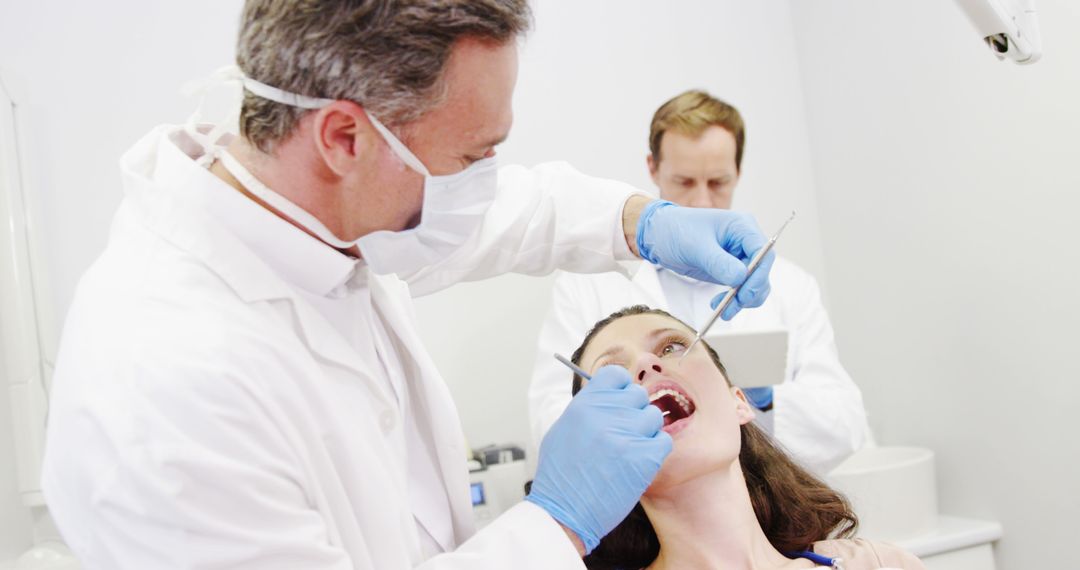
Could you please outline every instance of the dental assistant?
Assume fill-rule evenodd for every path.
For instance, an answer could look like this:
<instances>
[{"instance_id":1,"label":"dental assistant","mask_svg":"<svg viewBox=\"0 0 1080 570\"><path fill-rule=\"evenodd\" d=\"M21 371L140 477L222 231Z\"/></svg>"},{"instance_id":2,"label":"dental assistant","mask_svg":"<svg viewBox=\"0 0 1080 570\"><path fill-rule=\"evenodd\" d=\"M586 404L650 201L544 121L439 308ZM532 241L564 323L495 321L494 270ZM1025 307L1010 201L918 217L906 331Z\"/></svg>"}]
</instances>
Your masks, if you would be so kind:
<instances>
[{"instance_id":1,"label":"dental assistant","mask_svg":"<svg viewBox=\"0 0 1080 570\"><path fill-rule=\"evenodd\" d=\"M44 496L64 538L87 570L185 569L334 570L582 568L581 558L631 510L672 448L658 410L623 368L603 368L552 428L541 449L531 495L479 532L473 527L463 433L450 393L420 341L410 299L461 282L510 272L611 271L620 261L643 257L681 273L733 286L745 279L745 263L766 241L751 218L722 210L687 209L651 200L624 184L585 176L563 163L496 169L494 148L509 134L518 40L530 21L525 0L367 1L248 0L243 10L236 56L245 89L238 136L209 125L156 127L122 157L125 198L116 214L107 248L82 278L66 320L53 386L43 476ZM734 308L760 306L769 291L767 266L746 283Z\"/></svg>"},{"instance_id":2,"label":"dental assistant","mask_svg":"<svg viewBox=\"0 0 1080 570\"><path fill-rule=\"evenodd\" d=\"M864 445L870 432L860 391L839 360L832 327L815 278L793 262L778 256L771 276L772 294L761 307L715 323L713 331L748 332L766 330L788 331L788 364L783 382L774 387L746 389L746 395L759 410L761 425L804 465L822 476ZM595 322L622 308L638 304L664 309L693 326L700 326L711 314L710 300L723 290L716 284L686 278L662 267L642 262L632 277L620 273L588 274L561 273L554 283L551 306L540 333L533 377L529 391L531 424L538 442L571 400L567 373L550 363L552 352L569 354ZM655 111L650 128L647 168L662 198L690 208L730 208L741 174L745 142L745 125L738 109L700 90L689 90L672 98Z\"/></svg>"}]
</instances>

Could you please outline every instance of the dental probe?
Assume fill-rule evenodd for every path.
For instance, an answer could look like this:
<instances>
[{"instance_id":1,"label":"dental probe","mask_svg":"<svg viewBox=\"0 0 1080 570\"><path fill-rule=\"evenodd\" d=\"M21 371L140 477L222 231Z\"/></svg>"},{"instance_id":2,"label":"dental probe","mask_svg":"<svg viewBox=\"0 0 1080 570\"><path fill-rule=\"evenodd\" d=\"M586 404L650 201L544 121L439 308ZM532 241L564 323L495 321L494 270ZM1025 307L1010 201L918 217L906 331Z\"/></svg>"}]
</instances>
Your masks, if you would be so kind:
<instances>
[{"instance_id":1,"label":"dental probe","mask_svg":"<svg viewBox=\"0 0 1080 570\"><path fill-rule=\"evenodd\" d=\"M793 210L790 217L786 220L765 246L760 249L751 260L747 269L747 276L739 286L729 289L704 326L700 328L694 340L679 359L680 363L695 345L699 343L741 289L742 285L747 282L760 265L763 258L773 247L781 234L787 226L796 216L797 211Z\"/></svg>"},{"instance_id":2,"label":"dental probe","mask_svg":"<svg viewBox=\"0 0 1080 570\"><path fill-rule=\"evenodd\" d=\"M557 360L568 367L576 374L586 380L591 380L591 375L586 372L567 358L555 352L554 356Z\"/></svg>"},{"instance_id":3,"label":"dental probe","mask_svg":"<svg viewBox=\"0 0 1080 570\"><path fill-rule=\"evenodd\" d=\"M591 380L591 375L590 375L571 361L558 353L555 353L554 356L557 360L568 367L576 374L586 380ZM671 411L662 411L662 416L668 415Z\"/></svg>"}]
</instances>

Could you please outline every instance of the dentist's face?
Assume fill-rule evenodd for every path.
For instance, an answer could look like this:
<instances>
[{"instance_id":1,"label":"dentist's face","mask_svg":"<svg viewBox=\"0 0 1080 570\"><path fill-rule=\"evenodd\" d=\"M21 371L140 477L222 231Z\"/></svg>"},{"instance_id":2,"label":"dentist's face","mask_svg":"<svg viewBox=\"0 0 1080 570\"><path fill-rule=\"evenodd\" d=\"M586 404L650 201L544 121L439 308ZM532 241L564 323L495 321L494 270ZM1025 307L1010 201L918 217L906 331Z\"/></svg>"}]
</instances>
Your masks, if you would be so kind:
<instances>
[{"instance_id":1,"label":"dentist's face","mask_svg":"<svg viewBox=\"0 0 1080 570\"><path fill-rule=\"evenodd\" d=\"M737 143L734 136L723 127L712 125L695 138L669 129L662 135L659 162L651 154L646 159L652 179L659 189L662 198L684 206L730 209L734 191L739 179L739 172L736 162Z\"/></svg>"},{"instance_id":2,"label":"dentist's face","mask_svg":"<svg viewBox=\"0 0 1080 570\"><path fill-rule=\"evenodd\" d=\"M442 103L415 121L394 132L433 175L455 174L475 162L495 155L497 146L507 138L513 121L512 98L518 70L517 47L514 41L499 44L466 38L458 42L453 48L444 73L445 95ZM396 230L413 227L419 222L423 197L423 177L402 163L387 146L382 144L377 171L386 175L381 187L395 189L385 194L396 207L396 221L390 229Z\"/></svg>"},{"instance_id":3,"label":"dentist's face","mask_svg":"<svg viewBox=\"0 0 1080 570\"><path fill-rule=\"evenodd\" d=\"M731 386L710 357L702 343L696 346L679 362L694 337L693 333L676 319L656 314L641 314L624 317L611 323L596 334L582 355L581 366L591 374L604 365L619 365L629 370L633 378L647 390L654 405L668 412L663 429L673 437L674 447L649 490L658 490L698 476L704 472L733 466L741 447L740 426L752 420L754 415L740 389Z\"/></svg>"},{"instance_id":4,"label":"dentist's face","mask_svg":"<svg viewBox=\"0 0 1080 570\"><path fill-rule=\"evenodd\" d=\"M495 147L507 138L513 122L512 99L518 71L517 42L495 43L466 38L458 42L453 49L445 71L446 94L443 103L404 129L405 142L434 175L452 174L460 171L476 161L495 155Z\"/></svg>"}]
</instances>

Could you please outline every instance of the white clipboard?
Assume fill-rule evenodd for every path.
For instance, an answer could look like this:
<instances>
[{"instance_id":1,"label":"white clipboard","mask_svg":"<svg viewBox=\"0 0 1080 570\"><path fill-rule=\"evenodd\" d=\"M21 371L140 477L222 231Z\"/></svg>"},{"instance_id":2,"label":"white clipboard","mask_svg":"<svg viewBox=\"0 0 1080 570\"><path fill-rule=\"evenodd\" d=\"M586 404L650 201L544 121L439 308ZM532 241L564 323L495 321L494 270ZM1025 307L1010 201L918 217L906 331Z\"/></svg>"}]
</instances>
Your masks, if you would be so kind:
<instances>
[{"instance_id":1,"label":"white clipboard","mask_svg":"<svg viewBox=\"0 0 1080 570\"><path fill-rule=\"evenodd\" d=\"M735 386L742 388L753 388L781 384L786 376L789 335L788 330L779 328L750 331L723 331L709 332L704 339L716 352L728 373L728 380Z\"/></svg>"}]
</instances>

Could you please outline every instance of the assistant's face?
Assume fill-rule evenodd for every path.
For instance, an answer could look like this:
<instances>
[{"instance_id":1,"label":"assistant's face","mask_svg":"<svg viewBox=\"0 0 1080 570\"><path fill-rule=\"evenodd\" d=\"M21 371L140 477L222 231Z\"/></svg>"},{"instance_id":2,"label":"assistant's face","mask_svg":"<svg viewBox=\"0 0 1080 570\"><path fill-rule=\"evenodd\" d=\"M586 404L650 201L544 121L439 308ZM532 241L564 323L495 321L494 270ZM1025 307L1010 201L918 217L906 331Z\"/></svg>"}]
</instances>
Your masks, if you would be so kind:
<instances>
[{"instance_id":1,"label":"assistant's face","mask_svg":"<svg viewBox=\"0 0 1080 570\"><path fill-rule=\"evenodd\" d=\"M731 386L712 360L702 344L696 346L680 361L694 337L694 333L676 320L663 315L641 314L621 318L608 325L594 337L582 355L580 366L591 374L604 365L619 365L627 369L634 380L646 389L654 405L668 412L663 429L673 437L674 447L650 489L660 489L697 476L704 472L728 466L738 457L741 445L740 426L752 420L754 415L740 390Z\"/></svg>"},{"instance_id":2,"label":"assistant's face","mask_svg":"<svg viewBox=\"0 0 1080 570\"><path fill-rule=\"evenodd\" d=\"M476 161L495 155L495 149L509 134L513 118L511 101L518 71L517 47L514 41L499 44L464 38L453 47L445 72L446 93L442 103L416 121L402 128L398 135L433 175L445 175L460 172ZM384 144L377 168L391 177L385 187L406 189L395 195L398 206L398 229L413 227L418 223L423 199L423 177L402 164Z\"/></svg>"},{"instance_id":3,"label":"assistant's face","mask_svg":"<svg viewBox=\"0 0 1080 570\"><path fill-rule=\"evenodd\" d=\"M734 136L722 127L713 125L704 130L699 136L693 137L674 131L667 131L662 135L660 147L660 159L657 163L651 155L647 159L651 177L659 189L662 198L684 206L730 209L734 191L739 179L739 173L736 163L737 144Z\"/></svg>"}]
</instances>

